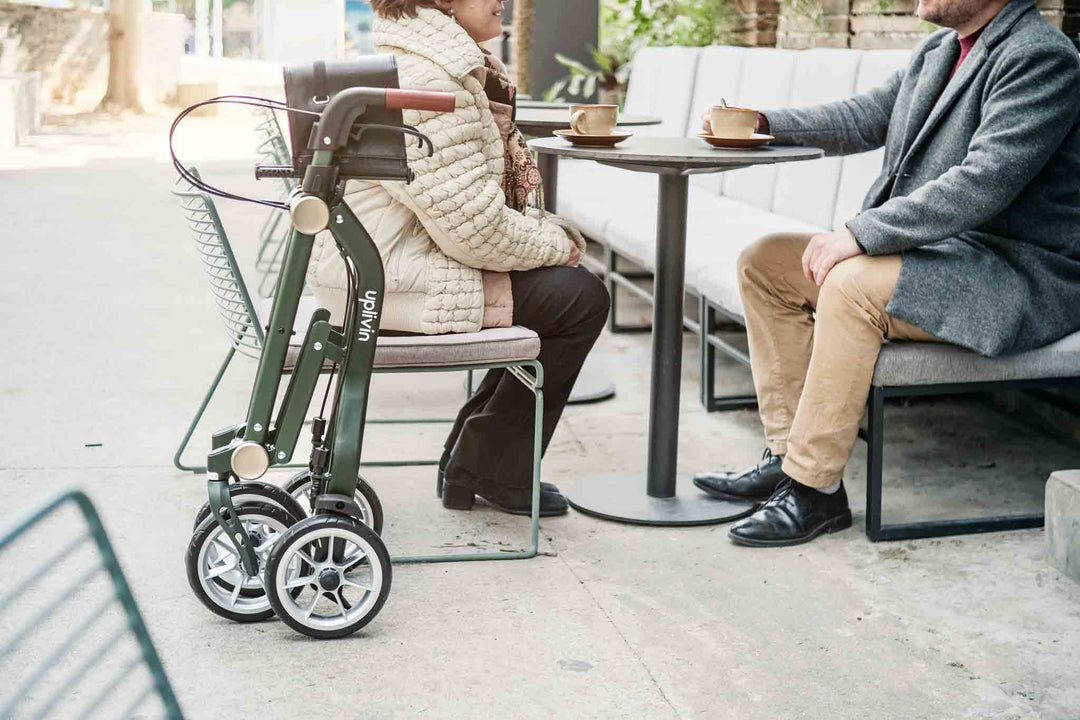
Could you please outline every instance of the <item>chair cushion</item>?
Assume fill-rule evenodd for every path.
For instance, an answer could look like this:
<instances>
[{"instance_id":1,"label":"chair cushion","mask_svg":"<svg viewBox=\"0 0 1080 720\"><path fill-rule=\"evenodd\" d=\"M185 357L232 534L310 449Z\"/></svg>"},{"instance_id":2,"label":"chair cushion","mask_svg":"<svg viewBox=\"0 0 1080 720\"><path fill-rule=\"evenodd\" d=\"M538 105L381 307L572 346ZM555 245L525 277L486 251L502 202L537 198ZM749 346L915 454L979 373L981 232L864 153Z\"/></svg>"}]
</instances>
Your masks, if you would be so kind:
<instances>
[{"instance_id":1,"label":"chair cushion","mask_svg":"<svg viewBox=\"0 0 1080 720\"><path fill-rule=\"evenodd\" d=\"M883 387L1018 380L1047 378L1080 377L1080 332L1076 332L1042 348L1022 353L994 358L989 358L953 345L940 343L888 342L883 348L876 365L872 385Z\"/></svg>"},{"instance_id":2,"label":"chair cushion","mask_svg":"<svg viewBox=\"0 0 1080 720\"><path fill-rule=\"evenodd\" d=\"M831 157L812 161L783 164L777 169L775 190L771 210L776 213L796 218L820 227L831 227L834 215L841 170L841 157ZM795 74L788 107L802 107L841 100L851 97L855 89L856 77L862 53L856 50L819 48L802 52L795 64Z\"/></svg>"},{"instance_id":3,"label":"chair cushion","mask_svg":"<svg viewBox=\"0 0 1080 720\"><path fill-rule=\"evenodd\" d=\"M456 333L436 335L379 337L375 360L375 368L428 367L522 362L537 359L541 346L539 337L534 331L518 326L502 328L490 328L472 333Z\"/></svg>"},{"instance_id":4,"label":"chair cushion","mask_svg":"<svg viewBox=\"0 0 1080 720\"><path fill-rule=\"evenodd\" d=\"M491 328L472 333L455 333L436 335L379 336L376 350L375 368L429 367L499 363L510 363L537 359L540 349L540 337L531 330L517 326L505 328ZM285 366L287 371L294 369L300 350L300 345L317 305L313 296L303 296L299 304ZM259 316L268 319L274 298L266 298L259 303ZM324 369L328 369L330 364L325 362Z\"/></svg>"}]
</instances>

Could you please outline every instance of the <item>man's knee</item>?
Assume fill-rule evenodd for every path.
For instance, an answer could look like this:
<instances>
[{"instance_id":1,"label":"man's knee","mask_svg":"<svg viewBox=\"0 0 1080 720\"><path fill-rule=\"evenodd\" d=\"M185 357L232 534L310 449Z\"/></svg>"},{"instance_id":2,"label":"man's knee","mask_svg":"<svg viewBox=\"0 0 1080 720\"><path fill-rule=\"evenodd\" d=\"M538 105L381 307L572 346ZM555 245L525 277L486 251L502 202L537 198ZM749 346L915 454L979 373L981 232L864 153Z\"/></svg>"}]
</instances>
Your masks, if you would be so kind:
<instances>
[{"instance_id":1,"label":"man's knee","mask_svg":"<svg viewBox=\"0 0 1080 720\"><path fill-rule=\"evenodd\" d=\"M896 277L890 274L890 268L880 258L863 255L859 255L840 262L831 269L821 287L818 305L819 309L833 307L840 303L867 308L883 309L888 302L895 284Z\"/></svg>"},{"instance_id":2,"label":"man's knee","mask_svg":"<svg viewBox=\"0 0 1080 720\"><path fill-rule=\"evenodd\" d=\"M782 233L772 233L759 238L743 249L738 257L737 266L738 278L740 285L770 276L787 264L794 264L801 256L801 247L804 247L808 239L804 234Z\"/></svg>"}]
</instances>

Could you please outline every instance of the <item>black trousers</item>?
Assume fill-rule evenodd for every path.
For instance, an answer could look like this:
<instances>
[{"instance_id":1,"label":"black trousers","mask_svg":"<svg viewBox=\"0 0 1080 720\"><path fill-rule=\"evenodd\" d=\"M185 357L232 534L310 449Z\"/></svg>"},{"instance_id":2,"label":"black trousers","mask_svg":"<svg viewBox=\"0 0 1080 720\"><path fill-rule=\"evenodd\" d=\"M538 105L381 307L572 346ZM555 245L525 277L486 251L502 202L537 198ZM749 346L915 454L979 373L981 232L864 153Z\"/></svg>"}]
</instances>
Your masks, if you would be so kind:
<instances>
[{"instance_id":1,"label":"black trousers","mask_svg":"<svg viewBox=\"0 0 1080 720\"><path fill-rule=\"evenodd\" d=\"M511 274L514 324L531 329L541 337L539 359L544 369L544 406L542 450L546 450L582 365L604 325L611 304L606 289L600 279L584 268L549 267ZM450 482L475 488L497 486L524 488L531 487L533 446L534 401L532 393L506 370L489 370L476 393L461 409L445 446L450 454L445 476Z\"/></svg>"}]
</instances>

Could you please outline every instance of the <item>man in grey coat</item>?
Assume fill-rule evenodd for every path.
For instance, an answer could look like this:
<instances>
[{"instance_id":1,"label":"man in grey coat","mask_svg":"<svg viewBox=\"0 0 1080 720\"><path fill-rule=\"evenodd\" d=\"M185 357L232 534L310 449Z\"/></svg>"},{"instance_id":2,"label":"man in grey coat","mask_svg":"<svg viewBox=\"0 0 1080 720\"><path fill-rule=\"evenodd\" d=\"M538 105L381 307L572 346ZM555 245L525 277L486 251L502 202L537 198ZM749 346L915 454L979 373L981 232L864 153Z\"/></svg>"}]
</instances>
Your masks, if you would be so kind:
<instances>
[{"instance_id":1,"label":"man in grey coat","mask_svg":"<svg viewBox=\"0 0 1080 720\"><path fill-rule=\"evenodd\" d=\"M841 476L856 439L880 346L886 339L949 342L989 356L1038 348L1080 328L1080 60L1072 43L1040 15L1030 0L919 0L918 16L941 26L914 50L909 66L872 91L844 101L809 108L768 111L759 116L760 129L774 134L779 143L818 146L835 156L886 147L883 171L870 189L861 212L838 231L819 234L777 234L760 239L741 254L738 269L755 384L768 445L763 462L743 473L705 473L694 478L699 489L721 498L765 503L728 533L736 543L758 546L797 544L852 525Z\"/></svg>"}]
</instances>

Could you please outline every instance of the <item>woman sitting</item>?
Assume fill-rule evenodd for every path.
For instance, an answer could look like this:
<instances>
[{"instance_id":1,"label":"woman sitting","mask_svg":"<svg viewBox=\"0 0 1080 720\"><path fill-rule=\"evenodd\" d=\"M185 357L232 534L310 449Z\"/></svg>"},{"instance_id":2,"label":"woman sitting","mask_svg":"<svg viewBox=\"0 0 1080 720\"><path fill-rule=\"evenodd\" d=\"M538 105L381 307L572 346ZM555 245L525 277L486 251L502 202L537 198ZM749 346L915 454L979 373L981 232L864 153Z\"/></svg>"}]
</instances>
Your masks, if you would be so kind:
<instances>
[{"instance_id":1,"label":"woman sitting","mask_svg":"<svg viewBox=\"0 0 1080 720\"><path fill-rule=\"evenodd\" d=\"M416 176L412 183L355 181L348 184L345 198L380 248L386 274L386 293L381 328L427 334L474 331L517 324L540 335L545 395L542 444L547 447L584 360L602 329L610 303L602 282L578 264L585 245L582 235L564 220L529 205L530 198L540 195L541 177L514 122L515 90L500 62L478 45L502 34L502 0L370 0L377 17L373 29L377 52L396 54L401 88L454 92L457 98L455 113L404 112L404 121L431 138L435 152L429 159L413 137L407 138L409 160ZM489 370L477 393L462 407L447 441L438 474L445 508L471 509L476 494L503 511L526 515L531 509L533 399L530 392L505 370ZM342 318L347 284L345 266L331 238L318 237L308 278L320 305ZM541 488L540 514L565 514L567 500L547 482Z\"/></svg>"}]
</instances>

